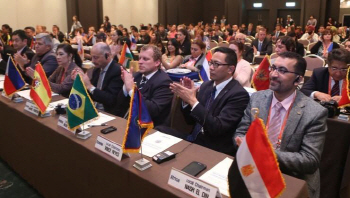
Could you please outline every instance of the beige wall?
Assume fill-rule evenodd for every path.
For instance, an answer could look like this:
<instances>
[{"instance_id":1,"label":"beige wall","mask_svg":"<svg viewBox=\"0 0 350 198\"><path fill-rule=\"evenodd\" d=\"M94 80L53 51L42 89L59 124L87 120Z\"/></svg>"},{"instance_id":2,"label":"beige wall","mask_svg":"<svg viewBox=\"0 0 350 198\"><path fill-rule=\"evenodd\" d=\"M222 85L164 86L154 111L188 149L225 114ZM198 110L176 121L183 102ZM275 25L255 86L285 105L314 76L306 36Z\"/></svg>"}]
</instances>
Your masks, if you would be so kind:
<instances>
[{"instance_id":1,"label":"beige wall","mask_svg":"<svg viewBox=\"0 0 350 198\"><path fill-rule=\"evenodd\" d=\"M158 0L103 0L103 16L109 16L111 24L117 25L122 24L129 29L130 25L134 25L138 28L140 23L144 23L145 25L149 23L154 24L158 22Z\"/></svg>"},{"instance_id":2,"label":"beige wall","mask_svg":"<svg viewBox=\"0 0 350 198\"><path fill-rule=\"evenodd\" d=\"M52 25L58 25L63 33L67 31L67 21L66 0L0 0L1 9L0 16L0 24L9 24L13 30L20 29L24 29L24 27L29 26L43 25L46 26L48 31L52 32Z\"/></svg>"}]
</instances>

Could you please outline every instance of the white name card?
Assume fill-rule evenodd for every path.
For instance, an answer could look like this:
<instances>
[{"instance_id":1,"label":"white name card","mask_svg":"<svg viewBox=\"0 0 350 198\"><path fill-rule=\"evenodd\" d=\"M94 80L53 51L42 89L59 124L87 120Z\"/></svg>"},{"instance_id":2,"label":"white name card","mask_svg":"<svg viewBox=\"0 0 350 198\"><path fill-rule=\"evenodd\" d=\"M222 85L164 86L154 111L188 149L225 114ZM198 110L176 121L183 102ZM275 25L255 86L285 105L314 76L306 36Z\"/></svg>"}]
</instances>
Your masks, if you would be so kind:
<instances>
[{"instance_id":1,"label":"white name card","mask_svg":"<svg viewBox=\"0 0 350 198\"><path fill-rule=\"evenodd\" d=\"M37 116L39 116L40 112L39 110L35 105L35 104L30 101L27 101L24 109L29 112Z\"/></svg>"},{"instance_id":2,"label":"white name card","mask_svg":"<svg viewBox=\"0 0 350 198\"><path fill-rule=\"evenodd\" d=\"M61 115L60 114L58 121L58 126L59 126L69 131L74 134L75 134L75 130L73 130L69 129L68 125L68 121L66 117Z\"/></svg>"},{"instance_id":3,"label":"white name card","mask_svg":"<svg viewBox=\"0 0 350 198\"><path fill-rule=\"evenodd\" d=\"M107 154L115 159L119 161L121 161L123 155L123 151L121 145L116 143L101 136L97 136L96 145L95 143L95 148L96 148L101 151Z\"/></svg>"},{"instance_id":4,"label":"white name card","mask_svg":"<svg viewBox=\"0 0 350 198\"><path fill-rule=\"evenodd\" d=\"M188 174L174 168L172 168L169 178L168 183L169 185L182 191L185 193L198 198L210 198L221 197L221 195L218 188L202 181Z\"/></svg>"},{"instance_id":5,"label":"white name card","mask_svg":"<svg viewBox=\"0 0 350 198\"><path fill-rule=\"evenodd\" d=\"M26 103L25 107L24 109L29 112L37 116L46 117L51 116L51 113L48 111L47 111L43 114L41 114L40 110L38 108L33 102L28 100Z\"/></svg>"}]
</instances>

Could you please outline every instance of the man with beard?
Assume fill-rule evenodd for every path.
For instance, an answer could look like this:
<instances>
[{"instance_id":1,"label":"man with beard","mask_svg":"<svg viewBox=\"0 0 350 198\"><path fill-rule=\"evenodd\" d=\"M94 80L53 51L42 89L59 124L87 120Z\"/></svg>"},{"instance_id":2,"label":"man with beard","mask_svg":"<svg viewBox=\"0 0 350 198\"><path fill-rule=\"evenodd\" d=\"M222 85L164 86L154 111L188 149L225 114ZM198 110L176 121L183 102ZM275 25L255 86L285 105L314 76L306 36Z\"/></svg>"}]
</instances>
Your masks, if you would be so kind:
<instances>
[{"instance_id":1,"label":"man with beard","mask_svg":"<svg viewBox=\"0 0 350 198\"><path fill-rule=\"evenodd\" d=\"M234 136L234 141L239 147L251 123L255 118L251 111L254 107L259 109L259 117L264 121L269 139L275 151L280 168L283 173L305 180L308 184L308 188L310 197L319 197L320 193L320 176L319 172L320 160L323 149L327 127L326 128L327 110L313 100L296 89L298 85L302 80L306 69L306 61L299 55L293 52L285 52L280 54L271 67L270 65L270 89L257 92L253 94L241 122L238 127Z\"/></svg>"}]
</instances>

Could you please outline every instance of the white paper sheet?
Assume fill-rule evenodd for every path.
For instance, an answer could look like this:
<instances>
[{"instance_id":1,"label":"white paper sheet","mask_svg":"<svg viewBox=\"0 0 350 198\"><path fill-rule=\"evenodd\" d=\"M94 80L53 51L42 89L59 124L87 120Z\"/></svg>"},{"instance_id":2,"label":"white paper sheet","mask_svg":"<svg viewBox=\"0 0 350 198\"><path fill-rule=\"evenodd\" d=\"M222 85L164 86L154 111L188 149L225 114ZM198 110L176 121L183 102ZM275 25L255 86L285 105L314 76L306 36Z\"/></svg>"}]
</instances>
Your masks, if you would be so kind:
<instances>
[{"instance_id":1,"label":"white paper sheet","mask_svg":"<svg viewBox=\"0 0 350 198\"><path fill-rule=\"evenodd\" d=\"M48 107L47 110L48 111L54 110L54 109L58 104L62 104L67 105L69 100L70 99L62 99L64 100L60 100L55 102L51 102Z\"/></svg>"},{"instance_id":2,"label":"white paper sheet","mask_svg":"<svg viewBox=\"0 0 350 198\"><path fill-rule=\"evenodd\" d=\"M145 137L142 143L142 150L143 154L149 157L152 157L157 154L165 150L175 144L179 143L182 139L166 134L165 134L158 131L154 133Z\"/></svg>"},{"instance_id":3,"label":"white paper sheet","mask_svg":"<svg viewBox=\"0 0 350 198\"><path fill-rule=\"evenodd\" d=\"M227 196L229 196L228 181L228 172L231 165L233 161L232 159L226 157L223 161L220 162L211 169L204 174L198 179L200 179L219 188L221 194L223 194Z\"/></svg>"},{"instance_id":4,"label":"white paper sheet","mask_svg":"<svg viewBox=\"0 0 350 198\"><path fill-rule=\"evenodd\" d=\"M24 98L28 100L32 100L30 96L30 89L26 90L17 92L17 94ZM52 96L57 96L58 94L57 93L53 93L52 91Z\"/></svg>"},{"instance_id":5,"label":"white paper sheet","mask_svg":"<svg viewBox=\"0 0 350 198\"><path fill-rule=\"evenodd\" d=\"M4 81L1 81L0 79L0 89L4 89L3 88Z\"/></svg>"},{"instance_id":6,"label":"white paper sheet","mask_svg":"<svg viewBox=\"0 0 350 198\"><path fill-rule=\"evenodd\" d=\"M5 77L5 75L0 75L0 81L4 81Z\"/></svg>"},{"instance_id":7,"label":"white paper sheet","mask_svg":"<svg viewBox=\"0 0 350 198\"><path fill-rule=\"evenodd\" d=\"M87 125L100 125L109 121L116 119L115 117L110 116L103 113L99 112L99 118L96 120L87 124L84 124L84 129L91 128ZM82 126L81 127L82 129Z\"/></svg>"}]
</instances>

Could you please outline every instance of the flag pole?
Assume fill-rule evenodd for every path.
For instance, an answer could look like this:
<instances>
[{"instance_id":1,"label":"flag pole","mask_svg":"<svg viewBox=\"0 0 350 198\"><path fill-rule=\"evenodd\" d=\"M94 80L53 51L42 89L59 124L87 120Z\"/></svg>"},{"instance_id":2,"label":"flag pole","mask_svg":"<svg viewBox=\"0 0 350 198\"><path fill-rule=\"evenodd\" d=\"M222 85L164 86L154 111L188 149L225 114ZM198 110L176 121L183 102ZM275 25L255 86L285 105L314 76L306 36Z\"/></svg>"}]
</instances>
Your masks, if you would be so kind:
<instances>
[{"instance_id":1,"label":"flag pole","mask_svg":"<svg viewBox=\"0 0 350 198\"><path fill-rule=\"evenodd\" d=\"M141 156L141 160L143 160L142 146L142 143L141 132L139 133L140 135L140 144ZM139 132L141 129L140 124L139 126Z\"/></svg>"}]
</instances>

